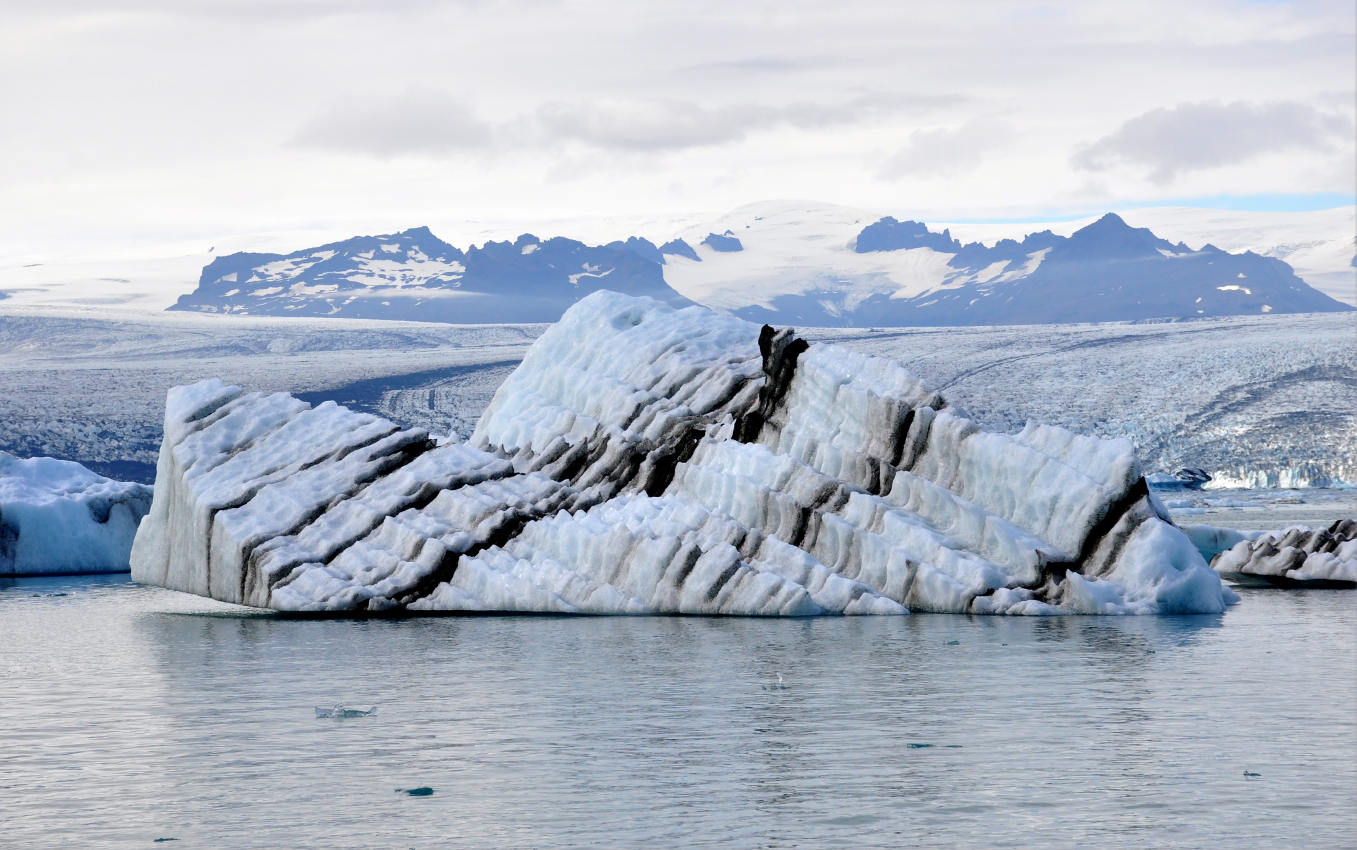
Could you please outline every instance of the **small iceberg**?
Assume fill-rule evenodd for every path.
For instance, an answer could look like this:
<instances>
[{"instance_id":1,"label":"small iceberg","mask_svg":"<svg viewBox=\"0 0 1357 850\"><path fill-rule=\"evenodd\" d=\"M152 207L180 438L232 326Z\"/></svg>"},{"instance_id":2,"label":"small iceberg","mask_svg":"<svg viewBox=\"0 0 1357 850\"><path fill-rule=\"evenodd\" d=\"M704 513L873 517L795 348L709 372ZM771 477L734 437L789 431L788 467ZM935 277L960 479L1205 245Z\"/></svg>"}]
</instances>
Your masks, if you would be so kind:
<instances>
[{"instance_id":1,"label":"small iceberg","mask_svg":"<svg viewBox=\"0 0 1357 850\"><path fill-rule=\"evenodd\" d=\"M21 458L0 450L0 576L108 573L127 572L137 527L152 505L152 488L142 484L109 480L74 462L45 457Z\"/></svg>"},{"instance_id":2,"label":"small iceberg","mask_svg":"<svg viewBox=\"0 0 1357 850\"><path fill-rule=\"evenodd\" d=\"M1146 482L1150 487L1161 490L1201 490L1206 483L1212 480L1212 476L1203 469L1194 467L1180 469L1174 473L1157 472L1146 476Z\"/></svg>"},{"instance_id":3,"label":"small iceberg","mask_svg":"<svg viewBox=\"0 0 1357 850\"><path fill-rule=\"evenodd\" d=\"M376 705L366 710L360 709L347 708L337 703L330 707L315 707L316 718L331 718L340 719L375 716L377 712Z\"/></svg>"},{"instance_id":4,"label":"small iceberg","mask_svg":"<svg viewBox=\"0 0 1357 850\"><path fill-rule=\"evenodd\" d=\"M1212 567L1222 576L1245 585L1284 587L1357 588L1357 519L1335 520L1327 529L1313 529L1303 526L1293 526L1238 542L1212 559Z\"/></svg>"}]
</instances>

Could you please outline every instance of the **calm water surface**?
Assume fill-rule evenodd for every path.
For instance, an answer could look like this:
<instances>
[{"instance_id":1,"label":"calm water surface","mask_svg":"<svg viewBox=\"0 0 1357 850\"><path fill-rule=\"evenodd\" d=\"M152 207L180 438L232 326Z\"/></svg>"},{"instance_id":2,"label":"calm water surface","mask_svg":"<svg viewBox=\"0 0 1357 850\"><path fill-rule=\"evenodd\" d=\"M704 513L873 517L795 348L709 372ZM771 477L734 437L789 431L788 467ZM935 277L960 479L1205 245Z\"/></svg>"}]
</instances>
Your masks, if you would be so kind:
<instances>
[{"instance_id":1,"label":"calm water surface","mask_svg":"<svg viewBox=\"0 0 1357 850\"><path fill-rule=\"evenodd\" d=\"M1357 593L1250 591L1224 616L1144 618L976 618L940 615L802 620L500 617L365 621L281 619L107 577L0 581L0 846L150 847L156 838L176 838L175 847L652 847L657 846L812 847L1344 847L1357 835ZM380 707L376 718L317 720L314 707L336 704ZM421 785L435 790L422 798L396 792Z\"/></svg>"}]
</instances>

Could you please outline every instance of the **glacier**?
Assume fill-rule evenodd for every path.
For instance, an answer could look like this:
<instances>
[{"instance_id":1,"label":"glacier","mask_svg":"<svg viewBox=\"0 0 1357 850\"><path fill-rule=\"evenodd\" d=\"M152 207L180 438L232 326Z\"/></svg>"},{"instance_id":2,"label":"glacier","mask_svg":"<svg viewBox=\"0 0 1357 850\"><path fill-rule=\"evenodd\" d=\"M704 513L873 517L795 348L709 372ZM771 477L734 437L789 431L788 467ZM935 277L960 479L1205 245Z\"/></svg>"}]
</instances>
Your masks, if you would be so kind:
<instances>
[{"instance_id":1,"label":"glacier","mask_svg":"<svg viewBox=\"0 0 1357 850\"><path fill-rule=\"evenodd\" d=\"M131 556L133 579L240 604L298 612L386 612L505 611L605 614L808 615L932 612L1004 614L1218 613L1236 599L1148 489L1129 441L1099 439L1031 423L1015 434L986 433L898 363L704 310L602 291L584 297L538 339L491 399L468 442L452 442L329 402L313 406L283 393L248 392L215 379L169 390L152 507L137 535Z\"/></svg>"},{"instance_id":2,"label":"glacier","mask_svg":"<svg viewBox=\"0 0 1357 850\"><path fill-rule=\"evenodd\" d=\"M124 572L128 570L130 552L140 519L147 513L153 500L150 486L107 479L74 462L45 457L23 459L0 450L0 576Z\"/></svg>"},{"instance_id":3,"label":"glacier","mask_svg":"<svg viewBox=\"0 0 1357 850\"><path fill-rule=\"evenodd\" d=\"M1221 574L1242 584L1260 584L1284 586L1357 586L1357 520L1335 520L1328 528L1314 529L1303 526L1292 526L1281 530L1268 532L1235 543L1212 560L1212 567Z\"/></svg>"}]
</instances>

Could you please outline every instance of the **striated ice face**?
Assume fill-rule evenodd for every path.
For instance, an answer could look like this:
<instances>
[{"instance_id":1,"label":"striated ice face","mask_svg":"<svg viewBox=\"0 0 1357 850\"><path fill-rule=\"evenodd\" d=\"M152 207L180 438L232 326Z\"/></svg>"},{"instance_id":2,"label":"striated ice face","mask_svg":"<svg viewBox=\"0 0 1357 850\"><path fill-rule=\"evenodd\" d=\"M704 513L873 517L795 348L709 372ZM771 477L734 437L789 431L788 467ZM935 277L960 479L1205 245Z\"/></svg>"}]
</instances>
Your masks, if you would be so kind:
<instances>
[{"instance_id":1,"label":"striated ice face","mask_svg":"<svg viewBox=\"0 0 1357 850\"><path fill-rule=\"evenodd\" d=\"M1234 598L1149 495L1130 445L1032 424L1012 436L981 431L899 364L692 307L677 310L653 300L600 292L583 299L541 337L491 401L468 444L435 445L426 434L328 403L313 408L284 394L262 395L211 381L169 391L154 503L133 551L133 578L232 602L295 611L487 611L757 615L902 614L913 611L1016 614L1221 612Z\"/></svg>"}]
</instances>

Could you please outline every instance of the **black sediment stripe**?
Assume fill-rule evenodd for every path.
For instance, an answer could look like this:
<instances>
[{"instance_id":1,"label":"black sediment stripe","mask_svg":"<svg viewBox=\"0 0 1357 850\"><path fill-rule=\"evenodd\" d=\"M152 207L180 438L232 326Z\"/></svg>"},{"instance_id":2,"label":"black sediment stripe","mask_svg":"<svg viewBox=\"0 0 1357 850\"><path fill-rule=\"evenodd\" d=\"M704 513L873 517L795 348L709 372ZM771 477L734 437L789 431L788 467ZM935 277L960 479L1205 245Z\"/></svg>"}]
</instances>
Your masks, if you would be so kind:
<instances>
[{"instance_id":1,"label":"black sediment stripe","mask_svg":"<svg viewBox=\"0 0 1357 850\"><path fill-rule=\"evenodd\" d=\"M911 406L903 416L898 419L890 442L891 454L888 460L892 467L900 468L904 452L909 440L909 432L915 417L915 409Z\"/></svg>"},{"instance_id":2,"label":"black sediment stripe","mask_svg":"<svg viewBox=\"0 0 1357 850\"><path fill-rule=\"evenodd\" d=\"M694 569L696 564L704 552L695 541L683 541L673 559L673 563L677 563L679 567L673 577L673 586L677 589L681 589Z\"/></svg>"},{"instance_id":3,"label":"black sediment stripe","mask_svg":"<svg viewBox=\"0 0 1357 850\"><path fill-rule=\"evenodd\" d=\"M781 405L794 376L798 358L810 346L805 340L795 336L793 329L775 330L771 325L764 325L760 331L759 344L766 381L760 390L757 408L739 419L736 424L733 437L738 442L750 443L757 440L765 424Z\"/></svg>"},{"instance_id":4,"label":"black sediment stripe","mask_svg":"<svg viewBox=\"0 0 1357 850\"><path fill-rule=\"evenodd\" d=\"M0 566L13 566L19 535L18 528L4 521L3 510L0 511Z\"/></svg>"},{"instance_id":5,"label":"black sediment stripe","mask_svg":"<svg viewBox=\"0 0 1357 850\"><path fill-rule=\"evenodd\" d=\"M646 461L649 467L646 473L643 489L646 494L653 497L660 496L673 481L677 465L688 461L705 435L705 428L698 426L689 426L672 442L659 447L649 453Z\"/></svg>"},{"instance_id":6,"label":"black sediment stripe","mask_svg":"<svg viewBox=\"0 0 1357 850\"><path fill-rule=\"evenodd\" d=\"M724 587L737 573L742 563L737 562L728 566L709 588L706 594L708 601L714 601L720 592Z\"/></svg>"},{"instance_id":7,"label":"black sediment stripe","mask_svg":"<svg viewBox=\"0 0 1357 850\"><path fill-rule=\"evenodd\" d=\"M1111 533L1126 514L1135 508L1140 500L1149 496L1149 489L1142 476L1119 498L1111 504L1103 516L1095 523L1086 536L1079 552L1072 560L1040 560L1038 580L1027 587L1038 592L1039 598L1042 591L1050 592L1063 580L1070 569L1074 569L1082 575L1081 567L1091 558L1106 537ZM1116 542L1117 549L1109 560L1115 560L1117 553L1125 540Z\"/></svg>"},{"instance_id":8,"label":"black sediment stripe","mask_svg":"<svg viewBox=\"0 0 1357 850\"><path fill-rule=\"evenodd\" d=\"M373 483L391 474L437 446L422 429L405 432L405 440L396 442L384 455L369 457L366 462L373 466L368 474L354 479L351 486L309 510L291 528L270 536L269 540L285 537L294 537L338 504L357 496ZM266 541L255 541L245 544L249 551L243 553L240 580L241 599L245 598L246 589L263 578L259 574L260 557L257 547ZM352 453L372 446L400 431L394 431L343 451L332 453L333 462L339 462ZM284 584L292 569L272 583L270 588ZM315 461L302 469L316 466ZM438 492L435 488L430 501ZM292 564L293 569L300 564Z\"/></svg>"},{"instance_id":9,"label":"black sediment stripe","mask_svg":"<svg viewBox=\"0 0 1357 850\"><path fill-rule=\"evenodd\" d=\"M430 594L441 584L450 580L455 573L462 557L473 557L486 549L504 546L520 534L527 524L538 519L558 513L576 493L564 483L559 490L546 500L546 506L527 505L506 513L499 522L487 535L463 552L447 552L437 566L418 582L394 600L399 606L404 607Z\"/></svg>"},{"instance_id":10,"label":"black sediment stripe","mask_svg":"<svg viewBox=\"0 0 1357 850\"><path fill-rule=\"evenodd\" d=\"M447 488L440 487L427 482L419 486L407 500L399 503L390 514L379 514L372 523L365 525L362 530L337 544L333 545L328 555L322 555L323 563L329 564L356 542L365 538L382 525L387 518L411 509L420 510L429 505L445 489L456 489L457 485ZM296 568L311 560L303 558L279 567L276 576L271 583L270 590L284 586L289 583ZM252 574L258 574L259 562L262 558L256 549L251 554L248 566ZM504 476L488 476L480 481L492 480ZM305 532L304 528L298 528L293 535ZM362 494L356 493L351 498ZM514 474L510 470L507 475Z\"/></svg>"}]
</instances>

